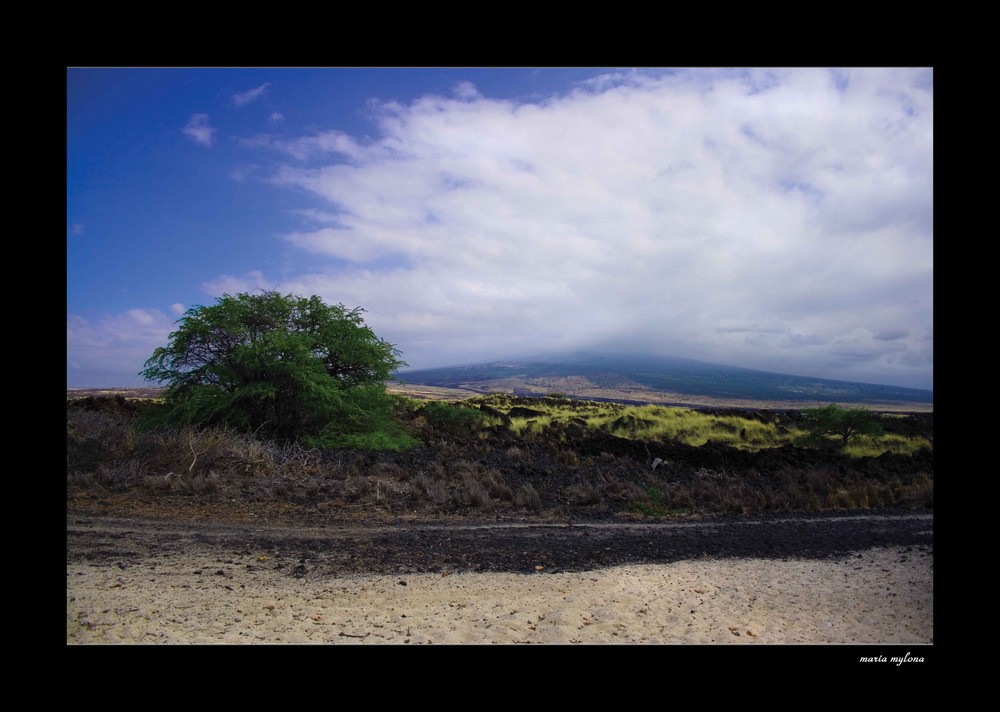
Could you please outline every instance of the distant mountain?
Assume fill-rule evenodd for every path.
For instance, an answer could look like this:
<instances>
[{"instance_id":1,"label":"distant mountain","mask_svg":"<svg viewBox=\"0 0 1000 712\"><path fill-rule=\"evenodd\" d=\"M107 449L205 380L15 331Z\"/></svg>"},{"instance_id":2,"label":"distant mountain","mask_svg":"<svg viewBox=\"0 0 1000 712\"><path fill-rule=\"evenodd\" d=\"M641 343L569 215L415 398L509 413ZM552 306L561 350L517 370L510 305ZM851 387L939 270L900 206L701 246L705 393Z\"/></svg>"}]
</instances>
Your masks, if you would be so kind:
<instances>
[{"instance_id":1,"label":"distant mountain","mask_svg":"<svg viewBox=\"0 0 1000 712\"><path fill-rule=\"evenodd\" d=\"M926 390L803 377L707 363L687 359L639 354L614 354L577 353L564 356L404 371L396 375L406 384L466 389L480 393L498 391L526 395L545 395L555 392L576 397L658 403L738 404L742 401L777 403L834 402L859 405L912 404L933 404L933 392Z\"/></svg>"}]
</instances>

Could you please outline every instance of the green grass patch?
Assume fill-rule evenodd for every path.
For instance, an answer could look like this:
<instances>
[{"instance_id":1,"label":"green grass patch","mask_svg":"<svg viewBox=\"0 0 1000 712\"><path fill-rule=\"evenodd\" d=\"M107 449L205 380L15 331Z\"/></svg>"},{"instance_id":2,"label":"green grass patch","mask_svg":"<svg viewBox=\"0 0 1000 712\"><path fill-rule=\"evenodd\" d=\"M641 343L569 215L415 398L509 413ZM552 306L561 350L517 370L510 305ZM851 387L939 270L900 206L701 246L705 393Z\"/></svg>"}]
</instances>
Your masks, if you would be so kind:
<instances>
[{"instance_id":1,"label":"green grass patch","mask_svg":"<svg viewBox=\"0 0 1000 712\"><path fill-rule=\"evenodd\" d=\"M527 399L503 394L490 394L469 399L464 402L473 405L482 404L505 414L514 412L510 419L510 430L523 437L547 436L546 431L555 426L577 425L590 429L598 429L625 438L652 442L677 443L698 447L710 441L753 452L788 445L809 446L809 433L801 428L782 425L777 415L771 421L757 417L748 417L735 410L732 414L710 413L687 408L650 405L639 406L551 397ZM931 444L927 439L894 435L884 435L852 443L844 452L853 457L876 456L885 452L911 454ZM532 416L517 415L516 409L526 407L540 413Z\"/></svg>"},{"instance_id":2,"label":"green grass patch","mask_svg":"<svg viewBox=\"0 0 1000 712\"><path fill-rule=\"evenodd\" d=\"M400 429L392 429L379 431L339 435L332 438L317 438L313 440L307 437L302 439L304 445L317 447L350 448L373 451L398 451L407 450L422 445L421 441Z\"/></svg>"},{"instance_id":3,"label":"green grass patch","mask_svg":"<svg viewBox=\"0 0 1000 712\"><path fill-rule=\"evenodd\" d=\"M853 442L844 448L844 452L852 457L876 457L885 453L908 455L912 456L922 449L932 449L932 443L924 437L909 437L892 434L886 434L871 440L864 439Z\"/></svg>"},{"instance_id":4,"label":"green grass patch","mask_svg":"<svg viewBox=\"0 0 1000 712\"><path fill-rule=\"evenodd\" d=\"M478 409L465 404L440 401L433 401L422 405L416 412L436 427L452 430L469 430L492 423L492 419L485 413Z\"/></svg>"}]
</instances>

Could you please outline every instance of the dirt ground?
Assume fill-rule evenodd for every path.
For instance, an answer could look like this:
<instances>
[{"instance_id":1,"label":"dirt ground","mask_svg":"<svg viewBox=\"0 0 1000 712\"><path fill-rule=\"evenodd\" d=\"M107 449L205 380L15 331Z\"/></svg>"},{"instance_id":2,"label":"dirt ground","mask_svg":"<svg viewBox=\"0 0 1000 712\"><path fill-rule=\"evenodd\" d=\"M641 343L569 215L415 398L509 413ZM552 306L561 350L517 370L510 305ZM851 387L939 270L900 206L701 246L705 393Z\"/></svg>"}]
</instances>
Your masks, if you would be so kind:
<instances>
[{"instance_id":1,"label":"dirt ground","mask_svg":"<svg viewBox=\"0 0 1000 712\"><path fill-rule=\"evenodd\" d=\"M280 522L247 524L235 516L142 518L69 511L67 522L67 644L524 644L811 644L910 645L914 651L933 642L933 518L929 515L724 518L659 524L518 522L329 521L323 526L297 526L290 515Z\"/></svg>"}]
</instances>

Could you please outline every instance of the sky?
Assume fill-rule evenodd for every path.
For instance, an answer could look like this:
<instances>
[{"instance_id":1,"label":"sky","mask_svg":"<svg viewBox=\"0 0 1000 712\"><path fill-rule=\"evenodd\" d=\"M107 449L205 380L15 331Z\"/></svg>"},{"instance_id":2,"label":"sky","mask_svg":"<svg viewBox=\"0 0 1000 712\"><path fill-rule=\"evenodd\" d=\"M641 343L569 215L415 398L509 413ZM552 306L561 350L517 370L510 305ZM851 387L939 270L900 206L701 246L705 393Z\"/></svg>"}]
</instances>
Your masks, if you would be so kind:
<instances>
[{"instance_id":1,"label":"sky","mask_svg":"<svg viewBox=\"0 0 1000 712\"><path fill-rule=\"evenodd\" d=\"M364 309L366 325L398 348L411 368L428 368L577 351L637 351L788 374L926 389L933 389L933 69L927 68L69 68L67 72L67 387L146 386L139 373L155 348L165 345L186 310L230 294L274 290Z\"/></svg>"}]
</instances>

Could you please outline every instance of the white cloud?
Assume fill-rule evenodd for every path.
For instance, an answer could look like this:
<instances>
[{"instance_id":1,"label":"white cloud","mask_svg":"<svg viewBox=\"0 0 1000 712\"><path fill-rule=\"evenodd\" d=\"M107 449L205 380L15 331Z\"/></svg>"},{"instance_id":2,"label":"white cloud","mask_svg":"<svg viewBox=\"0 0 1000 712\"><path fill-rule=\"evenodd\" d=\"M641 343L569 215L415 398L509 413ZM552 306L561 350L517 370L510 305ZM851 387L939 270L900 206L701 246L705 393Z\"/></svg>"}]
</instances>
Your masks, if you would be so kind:
<instances>
[{"instance_id":1,"label":"white cloud","mask_svg":"<svg viewBox=\"0 0 1000 712\"><path fill-rule=\"evenodd\" d=\"M326 157L338 155L349 158L357 158L361 156L363 149L356 141L344 132L333 130L313 134L295 139L276 138L266 134L242 141L245 146L252 147L264 147L287 154L300 161L304 161L317 157Z\"/></svg>"},{"instance_id":2,"label":"white cloud","mask_svg":"<svg viewBox=\"0 0 1000 712\"><path fill-rule=\"evenodd\" d=\"M259 290L267 291L274 288L274 285L268 282L261 271L251 271L242 276L224 275L203 284L202 288L209 294L216 297L220 297L224 294L234 295L240 293L247 293Z\"/></svg>"},{"instance_id":3,"label":"white cloud","mask_svg":"<svg viewBox=\"0 0 1000 712\"><path fill-rule=\"evenodd\" d=\"M243 144L250 150L272 152L282 162L270 178L274 184L304 190L326 203L295 211L301 223L282 234L287 259L279 274L224 275L202 286L212 295L270 289L321 296L329 302L364 307L375 331L401 348L412 366L429 366L588 346L630 347L751 368L930 388L933 365L933 102L931 69L612 71L565 94L530 103L491 99L466 82L455 85L452 97L424 96L409 104L373 104L379 131L374 138L350 135L334 126L297 137L260 136ZM299 257L309 264L305 272L290 267Z\"/></svg>"},{"instance_id":4,"label":"white cloud","mask_svg":"<svg viewBox=\"0 0 1000 712\"><path fill-rule=\"evenodd\" d=\"M183 129L183 133L194 142L201 145L211 146L213 142L213 136L217 130L210 126L208 114L201 113L192 115L189 121Z\"/></svg>"},{"instance_id":5,"label":"white cloud","mask_svg":"<svg viewBox=\"0 0 1000 712\"><path fill-rule=\"evenodd\" d=\"M457 99L468 100L478 99L482 96L472 82L466 81L459 81L453 88L453 92Z\"/></svg>"},{"instance_id":6,"label":"white cloud","mask_svg":"<svg viewBox=\"0 0 1000 712\"><path fill-rule=\"evenodd\" d=\"M781 69L688 71L650 75L639 72L610 73L570 94L533 105L490 100L465 83L455 87L455 98L425 97L406 107L391 102L377 107L382 137L365 145L336 130L271 145L313 165L287 164L275 173L275 183L303 188L329 201L334 227L290 232L284 239L302 249L341 260L322 271L287 281L337 300L347 299L365 306L414 360L431 365L460 352L474 358L595 341L637 343L669 353L764 369L930 384L931 344L917 337L931 325L933 99L922 71L895 69L841 72ZM859 328L868 334L860 351L844 352L844 343L856 343Z\"/></svg>"},{"instance_id":7,"label":"white cloud","mask_svg":"<svg viewBox=\"0 0 1000 712\"><path fill-rule=\"evenodd\" d=\"M270 83L265 83L255 88L232 96L232 103L238 107L242 107L253 103L267 92L271 85Z\"/></svg>"},{"instance_id":8,"label":"white cloud","mask_svg":"<svg viewBox=\"0 0 1000 712\"><path fill-rule=\"evenodd\" d=\"M359 239L353 231L340 229L325 228L311 232L298 232L290 233L284 236L287 241L296 246L312 252L328 255L352 262L360 263L376 259L386 253L377 246Z\"/></svg>"},{"instance_id":9,"label":"white cloud","mask_svg":"<svg viewBox=\"0 0 1000 712\"><path fill-rule=\"evenodd\" d=\"M67 320L68 383L75 387L141 386L143 379L137 374L156 348L166 345L169 333L173 330L173 320L157 309L132 309L120 315L105 315L93 320L71 314Z\"/></svg>"},{"instance_id":10,"label":"white cloud","mask_svg":"<svg viewBox=\"0 0 1000 712\"><path fill-rule=\"evenodd\" d=\"M335 213L327 211L323 211L312 209L303 209L291 211L295 214L301 215L315 222L327 224L339 224L341 216Z\"/></svg>"},{"instance_id":11,"label":"white cloud","mask_svg":"<svg viewBox=\"0 0 1000 712\"><path fill-rule=\"evenodd\" d=\"M170 310L172 314L179 316L184 314L186 310L185 306L180 303L175 303L170 306Z\"/></svg>"},{"instance_id":12,"label":"white cloud","mask_svg":"<svg viewBox=\"0 0 1000 712\"><path fill-rule=\"evenodd\" d=\"M279 112L275 111L269 116L269 120L274 123L282 122L285 118L284 115Z\"/></svg>"}]
</instances>

